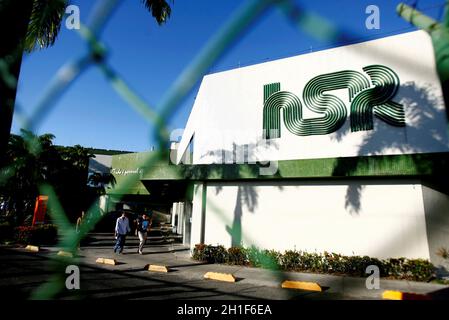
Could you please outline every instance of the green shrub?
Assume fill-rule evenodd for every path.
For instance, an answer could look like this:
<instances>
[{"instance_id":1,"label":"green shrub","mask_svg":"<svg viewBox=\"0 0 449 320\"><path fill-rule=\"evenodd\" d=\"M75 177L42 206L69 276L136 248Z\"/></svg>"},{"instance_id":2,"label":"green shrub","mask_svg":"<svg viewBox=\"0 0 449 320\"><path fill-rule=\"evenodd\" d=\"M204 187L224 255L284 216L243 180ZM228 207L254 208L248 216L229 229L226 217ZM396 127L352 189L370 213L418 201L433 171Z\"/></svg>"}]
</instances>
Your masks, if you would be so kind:
<instances>
[{"instance_id":1,"label":"green shrub","mask_svg":"<svg viewBox=\"0 0 449 320\"><path fill-rule=\"evenodd\" d=\"M57 240L57 229L56 225L46 224L48 225L27 226L23 226L17 227L13 230L15 231L14 238L17 242L22 244L45 245L51 245L56 244Z\"/></svg>"},{"instance_id":2,"label":"green shrub","mask_svg":"<svg viewBox=\"0 0 449 320\"><path fill-rule=\"evenodd\" d=\"M280 269L281 264L280 262L282 254L274 250L263 250L259 259L261 266L262 267L267 269L276 270Z\"/></svg>"},{"instance_id":3,"label":"green shrub","mask_svg":"<svg viewBox=\"0 0 449 320\"><path fill-rule=\"evenodd\" d=\"M253 246L245 250L248 262L250 266L258 267L275 270L280 269L280 259L281 255L279 252L272 250L261 250Z\"/></svg>"},{"instance_id":4,"label":"green shrub","mask_svg":"<svg viewBox=\"0 0 449 320\"><path fill-rule=\"evenodd\" d=\"M287 250L289 251L285 251L285 253L280 256L280 263L281 269L286 270L292 270L299 271L300 262L301 258L301 254L295 250Z\"/></svg>"},{"instance_id":5,"label":"green shrub","mask_svg":"<svg viewBox=\"0 0 449 320\"><path fill-rule=\"evenodd\" d=\"M301 256L300 263L299 267L301 271L305 271L318 272L323 269L322 266L321 256L319 254L315 253L301 252Z\"/></svg>"},{"instance_id":6,"label":"green shrub","mask_svg":"<svg viewBox=\"0 0 449 320\"><path fill-rule=\"evenodd\" d=\"M381 277L389 277L397 279L404 279L418 281L425 281L431 279L434 274L434 267L429 261L420 259L409 260L405 258L382 260L365 256L344 256L340 254L324 252L324 254L303 252L294 250L287 250L282 254L274 250L262 250L253 246L249 248L237 247L232 247L227 250L222 246L213 246L201 244L195 246L192 257L196 260L205 261L212 263L225 263L235 265L246 265L271 269L279 269L287 271L295 271L337 274L341 274L360 277L367 277L366 270L369 265L376 265L379 269Z\"/></svg>"},{"instance_id":7,"label":"green shrub","mask_svg":"<svg viewBox=\"0 0 449 320\"><path fill-rule=\"evenodd\" d=\"M241 247L232 247L228 249L226 263L233 265L246 265L249 263L248 262L245 249Z\"/></svg>"},{"instance_id":8,"label":"green shrub","mask_svg":"<svg viewBox=\"0 0 449 320\"><path fill-rule=\"evenodd\" d=\"M402 278L402 274L404 266L405 258L391 258L387 260L385 265L386 269L386 275L390 277L397 278Z\"/></svg>"},{"instance_id":9,"label":"green shrub","mask_svg":"<svg viewBox=\"0 0 449 320\"><path fill-rule=\"evenodd\" d=\"M431 279L434 275L434 267L429 261L421 259L415 259L411 260L408 260L404 266L403 277L407 279L418 281L427 281Z\"/></svg>"},{"instance_id":10,"label":"green shrub","mask_svg":"<svg viewBox=\"0 0 449 320\"><path fill-rule=\"evenodd\" d=\"M228 260L227 250L222 246L214 246L202 244L196 244L192 256L195 260L202 261L210 263L224 263Z\"/></svg>"},{"instance_id":11,"label":"green shrub","mask_svg":"<svg viewBox=\"0 0 449 320\"><path fill-rule=\"evenodd\" d=\"M227 260L227 251L224 247L224 246L219 245L217 246L207 246L206 249L206 254L209 259L208 260L209 262L214 263L225 263Z\"/></svg>"},{"instance_id":12,"label":"green shrub","mask_svg":"<svg viewBox=\"0 0 449 320\"><path fill-rule=\"evenodd\" d=\"M323 261L323 271L329 273L345 273L346 269L346 261L345 257L339 254L333 253L324 252Z\"/></svg>"},{"instance_id":13,"label":"green shrub","mask_svg":"<svg viewBox=\"0 0 449 320\"><path fill-rule=\"evenodd\" d=\"M192 253L192 257L194 260L201 261L206 261L206 256L205 258L204 250L206 246L205 244L196 244L194 248Z\"/></svg>"},{"instance_id":14,"label":"green shrub","mask_svg":"<svg viewBox=\"0 0 449 320\"><path fill-rule=\"evenodd\" d=\"M250 266L256 267L260 267L261 266L260 257L261 254L259 249L256 247L253 246L245 250L248 261Z\"/></svg>"}]
</instances>

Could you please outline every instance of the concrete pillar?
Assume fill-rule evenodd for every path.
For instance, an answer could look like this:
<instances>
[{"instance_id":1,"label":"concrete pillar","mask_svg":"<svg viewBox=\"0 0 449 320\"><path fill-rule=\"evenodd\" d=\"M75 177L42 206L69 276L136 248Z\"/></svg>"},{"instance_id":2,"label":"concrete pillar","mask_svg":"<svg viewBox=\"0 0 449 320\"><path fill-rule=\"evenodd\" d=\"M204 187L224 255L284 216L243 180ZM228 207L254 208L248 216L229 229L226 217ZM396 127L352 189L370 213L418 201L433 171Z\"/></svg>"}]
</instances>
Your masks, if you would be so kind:
<instances>
[{"instance_id":1,"label":"concrete pillar","mask_svg":"<svg viewBox=\"0 0 449 320\"><path fill-rule=\"evenodd\" d=\"M189 246L191 241L191 233L192 207L191 203L187 202L188 203L184 203L184 222L183 243L184 245Z\"/></svg>"},{"instance_id":2,"label":"concrete pillar","mask_svg":"<svg viewBox=\"0 0 449 320\"><path fill-rule=\"evenodd\" d=\"M190 246L192 250L196 244L204 243L206 223L206 209L207 187L207 183L195 183L193 193L193 200L191 212L192 222L191 227L191 231Z\"/></svg>"},{"instance_id":3,"label":"concrete pillar","mask_svg":"<svg viewBox=\"0 0 449 320\"><path fill-rule=\"evenodd\" d=\"M99 207L101 211L102 215L103 214L107 212L108 212L108 195L103 195L99 197Z\"/></svg>"},{"instance_id":4,"label":"concrete pillar","mask_svg":"<svg viewBox=\"0 0 449 320\"><path fill-rule=\"evenodd\" d=\"M185 220L184 207L184 203L180 202L179 201L178 206L179 215L178 222L180 230L179 234L184 234L185 226Z\"/></svg>"},{"instance_id":5,"label":"concrete pillar","mask_svg":"<svg viewBox=\"0 0 449 320\"><path fill-rule=\"evenodd\" d=\"M172 206L172 225L174 229L174 233L178 234L179 232L179 220L178 207L178 203L174 202Z\"/></svg>"}]
</instances>

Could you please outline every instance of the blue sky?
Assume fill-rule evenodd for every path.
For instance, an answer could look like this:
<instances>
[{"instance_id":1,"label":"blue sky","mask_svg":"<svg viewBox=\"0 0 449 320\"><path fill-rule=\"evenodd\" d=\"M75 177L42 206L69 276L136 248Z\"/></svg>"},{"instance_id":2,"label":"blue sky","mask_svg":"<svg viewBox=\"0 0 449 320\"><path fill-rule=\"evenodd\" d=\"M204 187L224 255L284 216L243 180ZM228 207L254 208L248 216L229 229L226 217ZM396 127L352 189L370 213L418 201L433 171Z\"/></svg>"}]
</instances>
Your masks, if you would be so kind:
<instances>
[{"instance_id":1,"label":"blue sky","mask_svg":"<svg viewBox=\"0 0 449 320\"><path fill-rule=\"evenodd\" d=\"M189 64L212 36L245 1L231 0L177 0L172 3L172 16L166 25L158 26L139 0L124 0L108 21L102 39L110 51L108 59L113 68L127 81L130 86L152 106L157 106L164 94L179 75ZM90 67L65 93L39 128L38 133L52 133L56 135L55 143L61 145L72 145L79 144L86 147L134 151L146 151L155 145L152 135L152 127L120 98L96 67ZM297 28L278 10L274 8L268 12L234 44L209 72L215 72L277 59L341 45L332 41L322 41ZM400 1L392 0L294 0L303 9L318 14L349 34L349 43L358 42L414 30L410 25L397 16L394 9ZM66 63L86 53L88 48L76 32L63 27L57 42L53 47L26 55L22 65L17 99L27 115L33 110L59 68ZM169 124L169 129L184 128L200 83L179 108ZM403 2L416 5L426 13L437 18L441 16L441 5L446 0L431 0L411 1ZM366 7L372 4L380 8L380 30L369 30L365 28ZM87 22L94 0L79 0L70 2L80 7L81 22ZM15 115L12 129L16 134L22 126Z\"/></svg>"}]
</instances>

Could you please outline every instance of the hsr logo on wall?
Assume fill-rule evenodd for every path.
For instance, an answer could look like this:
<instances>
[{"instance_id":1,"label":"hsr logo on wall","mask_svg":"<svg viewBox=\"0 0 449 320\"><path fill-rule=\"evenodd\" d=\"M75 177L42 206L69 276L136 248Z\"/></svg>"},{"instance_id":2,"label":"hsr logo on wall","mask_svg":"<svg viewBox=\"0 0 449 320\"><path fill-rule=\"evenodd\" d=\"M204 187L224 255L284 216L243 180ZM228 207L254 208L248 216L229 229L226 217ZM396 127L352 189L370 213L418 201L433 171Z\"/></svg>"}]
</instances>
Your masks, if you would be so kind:
<instances>
[{"instance_id":1,"label":"hsr logo on wall","mask_svg":"<svg viewBox=\"0 0 449 320\"><path fill-rule=\"evenodd\" d=\"M393 70L383 65L370 65L362 69L369 77L359 71L346 70L317 76L309 81L305 86L303 92L303 101L306 108L323 116L304 119L303 114L303 106L299 97L289 91L281 91L280 83L275 83L264 85L264 98L263 121L264 137L268 139L281 138L280 114L282 109L285 127L292 133L299 136L324 135L337 131L344 123L347 117L347 108L344 102L336 96L325 92L341 89L348 89L350 106L350 124L352 132L368 130L372 130L374 116L393 126L400 127L405 127L405 115L403 105L392 101L399 88L400 82L399 78Z\"/></svg>"}]
</instances>

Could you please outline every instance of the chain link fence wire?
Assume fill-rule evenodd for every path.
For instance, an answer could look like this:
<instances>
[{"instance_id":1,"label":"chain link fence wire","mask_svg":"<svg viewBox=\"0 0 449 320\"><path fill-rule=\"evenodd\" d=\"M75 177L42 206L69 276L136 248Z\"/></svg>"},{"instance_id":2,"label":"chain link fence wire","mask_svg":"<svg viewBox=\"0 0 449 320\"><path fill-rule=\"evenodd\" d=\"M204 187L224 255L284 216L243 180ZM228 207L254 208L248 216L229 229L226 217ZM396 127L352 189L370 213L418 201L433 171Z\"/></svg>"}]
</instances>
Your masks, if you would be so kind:
<instances>
[{"instance_id":1,"label":"chain link fence wire","mask_svg":"<svg viewBox=\"0 0 449 320\"><path fill-rule=\"evenodd\" d=\"M345 41L354 37L350 34L341 31L330 21L316 14L309 13L290 0L254 0L248 1L234 12L230 19L217 31L192 61L177 78L164 95L162 101L157 109L147 103L121 76L108 62L108 49L101 41L101 34L110 17L120 4L120 0L101 0L96 3L86 25L82 25L79 31L80 37L88 44L89 53L63 65L51 81L41 100L37 104L29 117L25 117L20 105L16 103L16 113L22 121L23 128L32 132L37 132L41 124L54 109L57 103L71 85L89 68L98 68L118 95L153 128L153 132L159 147L144 157L139 165L144 175L150 172L154 164L168 156L167 144L169 140L168 124L182 103L195 88L195 86L202 78L232 46L247 31L269 10L277 8L299 29L308 33L318 39L333 43ZM87 211L86 218L78 233L68 219L53 187L48 184L39 185L40 192L49 196L48 213L57 226L60 237L57 246L66 251L76 253L80 243L103 217L94 203ZM68 263L73 264L79 260L74 254L74 258L64 258L55 256L52 260L52 276L32 293L30 299L53 299L65 290L65 267ZM114 193L124 195L140 178L131 175L114 185ZM8 73L4 61L0 61L0 75L13 86L18 81ZM5 183L14 173L14 163L1 171L0 184ZM38 141L34 138L27 138L28 149L39 152ZM208 203L227 225L232 225L218 207ZM238 236L253 242L244 235ZM270 258L266 256L269 265L275 265L268 261Z\"/></svg>"}]
</instances>

